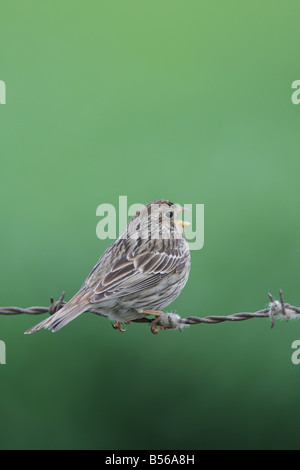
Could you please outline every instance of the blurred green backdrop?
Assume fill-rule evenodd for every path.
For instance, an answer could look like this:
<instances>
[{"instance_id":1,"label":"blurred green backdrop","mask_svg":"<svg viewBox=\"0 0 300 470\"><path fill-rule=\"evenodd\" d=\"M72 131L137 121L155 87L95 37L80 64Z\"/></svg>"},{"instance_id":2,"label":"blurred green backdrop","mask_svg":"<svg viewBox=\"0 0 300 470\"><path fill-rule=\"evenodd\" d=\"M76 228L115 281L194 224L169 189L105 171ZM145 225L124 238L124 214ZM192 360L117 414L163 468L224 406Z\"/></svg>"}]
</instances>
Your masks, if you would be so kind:
<instances>
[{"instance_id":1,"label":"blurred green backdrop","mask_svg":"<svg viewBox=\"0 0 300 470\"><path fill-rule=\"evenodd\" d=\"M299 55L299 5L297 1L280 2L173 0L145 1L1 0L0 59L0 79L7 83L7 104L0 106L1 285L0 306L48 305L50 296L57 298L64 289L68 300L74 294L109 242L96 238L96 207L103 202L117 204L119 195L127 195L129 205L162 197L182 203L205 203L205 242L203 250L192 252L192 270L187 287L171 307L183 314L224 314L261 309L268 303L267 291L276 295L281 286L289 303L300 305L299 282L300 241L299 236L300 107L291 103L291 83L300 78ZM300 367L291 363L291 342L300 338L300 322L278 323L271 332L269 320L189 327L182 332L168 331L153 337L146 325L130 325L125 335L114 331L107 320L87 313L56 334L44 331L27 337L22 332L44 317L0 317L0 339L7 343L7 365L1 365L0 448L173 449L246 448L299 448L299 407Z\"/></svg>"}]
</instances>

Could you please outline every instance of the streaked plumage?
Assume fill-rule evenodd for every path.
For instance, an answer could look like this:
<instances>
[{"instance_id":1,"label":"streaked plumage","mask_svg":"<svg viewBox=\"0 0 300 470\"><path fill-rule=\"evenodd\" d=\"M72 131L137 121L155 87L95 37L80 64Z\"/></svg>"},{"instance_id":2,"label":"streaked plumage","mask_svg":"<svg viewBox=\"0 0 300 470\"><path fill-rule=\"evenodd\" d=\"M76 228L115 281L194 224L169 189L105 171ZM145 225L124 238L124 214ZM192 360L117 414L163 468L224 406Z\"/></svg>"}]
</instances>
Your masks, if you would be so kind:
<instances>
[{"instance_id":1,"label":"streaked plumage","mask_svg":"<svg viewBox=\"0 0 300 470\"><path fill-rule=\"evenodd\" d=\"M190 254L187 242L183 235L183 223L177 220L177 216L180 211L172 202L163 200L155 200L142 207L131 219L125 232L107 248L85 281L81 288L69 302L60 310L52 316L31 328L25 333L31 333L42 328L50 329L55 332L84 312L91 311L107 317L119 323L131 321L145 316L144 310L159 311L171 303L180 293L187 281L190 268Z\"/></svg>"}]
</instances>

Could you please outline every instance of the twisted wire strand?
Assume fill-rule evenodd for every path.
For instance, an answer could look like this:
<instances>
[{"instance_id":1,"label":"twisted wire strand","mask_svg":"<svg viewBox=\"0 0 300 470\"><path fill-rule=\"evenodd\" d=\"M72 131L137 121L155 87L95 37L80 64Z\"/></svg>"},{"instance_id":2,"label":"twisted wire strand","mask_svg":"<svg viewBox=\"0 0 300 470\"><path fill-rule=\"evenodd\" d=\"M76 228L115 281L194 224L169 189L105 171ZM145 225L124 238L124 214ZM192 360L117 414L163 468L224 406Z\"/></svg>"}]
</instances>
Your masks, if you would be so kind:
<instances>
[{"instance_id":1,"label":"twisted wire strand","mask_svg":"<svg viewBox=\"0 0 300 470\"><path fill-rule=\"evenodd\" d=\"M291 319L296 318L300 315L300 308L284 302L282 290L280 288L279 293L280 301L274 300L273 296L269 293L270 302L268 308L263 309L255 312L243 312L227 315L213 315L201 317L195 316L189 316L182 319L176 312L168 313L164 313L154 320L146 317L132 321L136 323L151 323L155 322L155 325L164 329L177 329L181 330L184 326L199 324L215 324L227 321L243 321L255 318L270 318L272 328L274 325L274 317L279 316L287 321ZM51 302L49 307L37 306L27 308L11 307L4 307L0 308L0 315L16 315L20 314L37 315L47 313L51 315L55 313L67 303L64 300L65 293L63 292L60 298L56 302L52 297L50 300ZM90 310L93 314L97 311Z\"/></svg>"},{"instance_id":2,"label":"twisted wire strand","mask_svg":"<svg viewBox=\"0 0 300 470\"><path fill-rule=\"evenodd\" d=\"M241 321L248 320L252 318L265 318L270 316L269 309L265 309L260 311L252 313L250 312L243 312L229 315L225 316L218 316L214 315L203 317L190 316L182 319L182 323L191 324L196 324L201 323L212 324L219 323L227 321Z\"/></svg>"},{"instance_id":3,"label":"twisted wire strand","mask_svg":"<svg viewBox=\"0 0 300 470\"><path fill-rule=\"evenodd\" d=\"M54 300L51 296L50 302L50 306L48 307L37 306L33 307L26 308L12 307L1 307L0 310L0 314L3 315L16 315L21 314L36 315L46 313L50 313L48 314L53 315L55 313L67 303L63 300L66 293L64 291L58 301L54 302Z\"/></svg>"}]
</instances>

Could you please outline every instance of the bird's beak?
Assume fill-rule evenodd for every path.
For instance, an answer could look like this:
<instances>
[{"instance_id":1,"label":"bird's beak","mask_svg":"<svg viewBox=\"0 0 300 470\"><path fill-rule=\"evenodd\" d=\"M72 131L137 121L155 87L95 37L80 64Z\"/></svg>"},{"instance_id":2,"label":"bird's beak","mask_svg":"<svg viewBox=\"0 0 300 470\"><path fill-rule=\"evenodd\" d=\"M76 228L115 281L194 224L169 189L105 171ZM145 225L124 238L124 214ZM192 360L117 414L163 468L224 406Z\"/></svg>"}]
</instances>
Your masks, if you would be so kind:
<instances>
[{"instance_id":1,"label":"bird's beak","mask_svg":"<svg viewBox=\"0 0 300 470\"><path fill-rule=\"evenodd\" d=\"M175 223L183 228L189 226L190 224L190 223L185 221L179 220L177 219L175 222Z\"/></svg>"}]
</instances>

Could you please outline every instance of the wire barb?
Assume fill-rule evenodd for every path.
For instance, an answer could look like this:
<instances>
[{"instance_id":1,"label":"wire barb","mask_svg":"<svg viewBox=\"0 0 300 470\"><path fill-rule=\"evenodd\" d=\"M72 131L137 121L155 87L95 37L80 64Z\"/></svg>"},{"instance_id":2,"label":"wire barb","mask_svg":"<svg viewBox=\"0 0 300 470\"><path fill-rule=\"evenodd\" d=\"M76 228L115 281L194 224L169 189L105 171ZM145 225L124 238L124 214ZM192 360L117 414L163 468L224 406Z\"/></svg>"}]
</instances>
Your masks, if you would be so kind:
<instances>
[{"instance_id":1,"label":"wire barb","mask_svg":"<svg viewBox=\"0 0 300 470\"><path fill-rule=\"evenodd\" d=\"M207 324L215 324L227 321L242 321L254 318L270 318L272 329L274 326L276 316L287 321L300 317L300 308L284 302L282 290L280 288L279 293L280 301L274 299L272 295L268 293L270 302L267 308L254 312L243 312L227 315L213 315L202 317L194 316L190 316L183 318L179 316L176 312L164 313L155 319L156 326L165 329L178 329L181 331L183 327L202 323ZM30 307L26 309L15 307L4 307L0 308L0 315L12 315L23 314L36 315L46 313L53 315L67 303L64 300L65 292L63 292L57 302L51 297L49 307ZM146 317L132 321L136 323L152 323L152 319ZM91 310L92 313L96 313Z\"/></svg>"}]
</instances>

